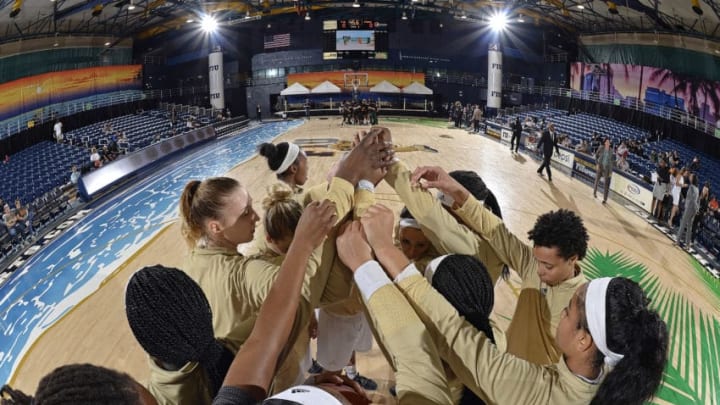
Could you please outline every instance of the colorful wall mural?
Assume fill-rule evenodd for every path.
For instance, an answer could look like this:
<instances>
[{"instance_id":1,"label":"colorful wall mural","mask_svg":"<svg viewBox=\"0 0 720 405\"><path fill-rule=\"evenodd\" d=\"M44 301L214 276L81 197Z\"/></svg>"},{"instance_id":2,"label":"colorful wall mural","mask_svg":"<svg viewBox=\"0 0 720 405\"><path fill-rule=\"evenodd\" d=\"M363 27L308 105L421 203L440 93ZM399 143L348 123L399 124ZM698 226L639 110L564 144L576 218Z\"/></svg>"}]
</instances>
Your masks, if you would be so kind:
<instances>
[{"instance_id":1,"label":"colorful wall mural","mask_svg":"<svg viewBox=\"0 0 720 405\"><path fill-rule=\"evenodd\" d=\"M0 84L0 121L47 105L110 92L129 90L140 90L142 86L142 65L121 65L118 66L97 67L49 73L24 78Z\"/></svg>"},{"instance_id":2,"label":"colorful wall mural","mask_svg":"<svg viewBox=\"0 0 720 405\"><path fill-rule=\"evenodd\" d=\"M611 64L589 64L578 62L571 64L571 88L578 91L592 91L619 101L623 105L634 105L639 101L650 112L660 109L660 106L676 108L699 117L707 122L717 126L720 116L720 82L678 74L667 69L635 65Z\"/></svg>"}]
</instances>

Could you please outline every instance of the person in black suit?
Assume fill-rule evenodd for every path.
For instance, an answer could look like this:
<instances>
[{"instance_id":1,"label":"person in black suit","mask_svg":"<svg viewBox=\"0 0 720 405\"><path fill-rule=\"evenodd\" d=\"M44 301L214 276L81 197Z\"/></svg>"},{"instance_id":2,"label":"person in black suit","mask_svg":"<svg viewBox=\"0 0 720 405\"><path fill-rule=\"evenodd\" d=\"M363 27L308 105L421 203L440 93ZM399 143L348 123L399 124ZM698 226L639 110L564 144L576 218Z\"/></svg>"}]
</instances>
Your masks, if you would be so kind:
<instances>
[{"instance_id":1,"label":"person in black suit","mask_svg":"<svg viewBox=\"0 0 720 405\"><path fill-rule=\"evenodd\" d=\"M546 168L548 176L548 181L552 182L551 165L551 159L553 152L553 147L559 155L559 150L557 142L557 136L555 130L554 124L551 122L543 132L540 140L537 145L537 150L543 152L543 162L537 171L538 175L543 176L542 169Z\"/></svg>"},{"instance_id":2,"label":"person in black suit","mask_svg":"<svg viewBox=\"0 0 720 405\"><path fill-rule=\"evenodd\" d=\"M510 148L511 152L517 153L519 147L522 131L522 126L519 117L517 117L512 127L512 131L513 131L511 139L511 143Z\"/></svg>"}]
</instances>

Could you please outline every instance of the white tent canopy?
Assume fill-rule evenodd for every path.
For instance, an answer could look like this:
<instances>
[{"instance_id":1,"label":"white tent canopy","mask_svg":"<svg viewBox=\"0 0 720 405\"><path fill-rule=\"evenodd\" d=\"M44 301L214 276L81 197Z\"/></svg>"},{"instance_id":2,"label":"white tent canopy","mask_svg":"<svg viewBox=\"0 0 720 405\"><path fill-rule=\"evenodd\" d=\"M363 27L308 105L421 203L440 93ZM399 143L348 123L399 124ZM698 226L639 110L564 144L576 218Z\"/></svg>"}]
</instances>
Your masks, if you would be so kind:
<instances>
[{"instance_id":1,"label":"white tent canopy","mask_svg":"<svg viewBox=\"0 0 720 405\"><path fill-rule=\"evenodd\" d=\"M403 88L402 92L406 94L431 95L433 94L433 91L427 87L417 82L412 82L411 84Z\"/></svg>"},{"instance_id":2,"label":"white tent canopy","mask_svg":"<svg viewBox=\"0 0 720 405\"><path fill-rule=\"evenodd\" d=\"M374 86L369 89L370 92L379 93L400 93L400 89L396 86L385 80L381 81L381 82Z\"/></svg>"},{"instance_id":3,"label":"white tent canopy","mask_svg":"<svg viewBox=\"0 0 720 405\"><path fill-rule=\"evenodd\" d=\"M326 80L311 90L311 93L315 94L336 93L340 93L341 89L337 86L331 82Z\"/></svg>"},{"instance_id":4,"label":"white tent canopy","mask_svg":"<svg viewBox=\"0 0 720 405\"><path fill-rule=\"evenodd\" d=\"M294 95L309 94L310 90L306 87L297 82L290 86L280 92L280 94L284 96L289 95Z\"/></svg>"}]
</instances>

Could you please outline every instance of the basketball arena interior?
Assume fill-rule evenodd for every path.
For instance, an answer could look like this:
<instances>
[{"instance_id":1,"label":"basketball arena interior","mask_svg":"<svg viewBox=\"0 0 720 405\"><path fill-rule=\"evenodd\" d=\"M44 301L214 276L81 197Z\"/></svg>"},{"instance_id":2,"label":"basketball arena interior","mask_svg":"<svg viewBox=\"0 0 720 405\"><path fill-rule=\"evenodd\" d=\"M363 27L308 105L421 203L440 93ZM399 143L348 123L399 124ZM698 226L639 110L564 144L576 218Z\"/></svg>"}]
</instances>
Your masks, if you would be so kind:
<instances>
[{"instance_id":1,"label":"basketball arena interior","mask_svg":"<svg viewBox=\"0 0 720 405\"><path fill-rule=\"evenodd\" d=\"M720 404L720 182L720 2L716 0L369 0L278 0L198 1L176 0L0 0L0 210L0 382L32 395L45 375L66 364L91 364L126 373L142 385L153 378L148 354L128 323L125 296L129 281L140 268L158 265L183 270L191 250L185 242L181 200L188 182L223 176L237 180L248 193L259 219L254 238L263 239L263 198L281 177L258 151L262 143L297 145L307 160L306 191L332 178L335 165L362 145L362 135L379 126L392 135L393 156L411 171L424 167L475 172L496 198L505 228L531 247L529 232L543 213L567 209L580 217L590 239L577 264L587 281L618 276L637 283L667 328L668 341L662 379L646 404ZM372 404L442 403L410 400L402 369L370 307L358 312L370 324L372 344L353 351L352 375ZM509 330L527 283L513 260L502 260L511 272L494 282L494 305L489 318L494 330ZM407 202L395 180L381 179L373 186L374 202L392 209L395 222ZM478 402L453 399L452 403L508 403L488 390L471 386L437 346L449 379L456 374ZM321 340L306 336L304 360L317 359ZM193 404L203 401L157 398L158 403ZM238 246L236 254L251 257L250 243Z\"/></svg>"}]
</instances>

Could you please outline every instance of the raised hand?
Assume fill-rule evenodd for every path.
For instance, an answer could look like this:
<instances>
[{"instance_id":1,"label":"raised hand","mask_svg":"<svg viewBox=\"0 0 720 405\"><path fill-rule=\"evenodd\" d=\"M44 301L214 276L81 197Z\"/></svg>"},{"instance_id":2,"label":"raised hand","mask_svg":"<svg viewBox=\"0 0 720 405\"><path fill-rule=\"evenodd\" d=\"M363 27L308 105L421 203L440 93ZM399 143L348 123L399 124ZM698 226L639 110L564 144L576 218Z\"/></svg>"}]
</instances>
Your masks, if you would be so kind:
<instances>
[{"instance_id":1,"label":"raised hand","mask_svg":"<svg viewBox=\"0 0 720 405\"><path fill-rule=\"evenodd\" d=\"M336 210L334 204L328 200L323 200L322 202L314 201L306 206L296 228L292 244L301 243L307 244L312 250L320 245L329 231L331 230L337 220Z\"/></svg>"},{"instance_id":2,"label":"raised hand","mask_svg":"<svg viewBox=\"0 0 720 405\"><path fill-rule=\"evenodd\" d=\"M362 216L360 220L363 229L369 243L374 251L387 246L394 247L392 236L394 224L394 214L390 209L380 204L376 204L369 207Z\"/></svg>"},{"instance_id":3,"label":"raised hand","mask_svg":"<svg viewBox=\"0 0 720 405\"><path fill-rule=\"evenodd\" d=\"M338 254L341 260L350 270L354 272L364 263L372 259L372 251L370 246L365 238L360 221L354 221L346 223L340 231L340 235L336 238L336 243Z\"/></svg>"},{"instance_id":4,"label":"raised hand","mask_svg":"<svg viewBox=\"0 0 720 405\"><path fill-rule=\"evenodd\" d=\"M336 176L344 179L355 185L360 179L372 177L372 171L375 169L389 166L393 164L394 150L393 152L392 147L380 142L378 136L378 131L368 134L360 139L359 143L339 164Z\"/></svg>"},{"instance_id":5,"label":"raised hand","mask_svg":"<svg viewBox=\"0 0 720 405\"><path fill-rule=\"evenodd\" d=\"M435 166L424 166L416 168L411 177L411 183L424 189L436 188L445 194L453 198L456 203L462 204L467 200L469 193L463 186L454 179L442 168Z\"/></svg>"}]
</instances>

